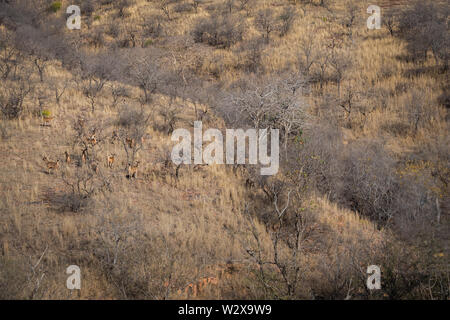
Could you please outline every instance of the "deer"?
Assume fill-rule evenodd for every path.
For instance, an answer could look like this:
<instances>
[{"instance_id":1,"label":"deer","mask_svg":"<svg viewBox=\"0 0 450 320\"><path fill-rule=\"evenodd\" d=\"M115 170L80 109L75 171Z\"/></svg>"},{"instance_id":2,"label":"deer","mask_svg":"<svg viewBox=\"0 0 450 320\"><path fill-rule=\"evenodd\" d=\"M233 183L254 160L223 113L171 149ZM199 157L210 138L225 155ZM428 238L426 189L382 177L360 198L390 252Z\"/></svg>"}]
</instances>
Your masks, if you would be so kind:
<instances>
[{"instance_id":1,"label":"deer","mask_svg":"<svg viewBox=\"0 0 450 320\"><path fill-rule=\"evenodd\" d=\"M47 173L50 174L50 170L57 170L59 167L59 160L54 161L50 161L47 157L48 156L45 156L41 159L45 162L47 169Z\"/></svg>"},{"instance_id":2,"label":"deer","mask_svg":"<svg viewBox=\"0 0 450 320\"><path fill-rule=\"evenodd\" d=\"M87 142L93 146L97 143L96 136L95 138L95 133L93 134L88 138L87 137Z\"/></svg>"},{"instance_id":3,"label":"deer","mask_svg":"<svg viewBox=\"0 0 450 320\"><path fill-rule=\"evenodd\" d=\"M255 187L255 183L251 178L247 178L245 184L245 185L247 189L251 189Z\"/></svg>"},{"instance_id":4,"label":"deer","mask_svg":"<svg viewBox=\"0 0 450 320\"><path fill-rule=\"evenodd\" d=\"M81 164L84 164L82 163L86 164L87 156L87 148L83 150L81 156Z\"/></svg>"},{"instance_id":5,"label":"deer","mask_svg":"<svg viewBox=\"0 0 450 320\"><path fill-rule=\"evenodd\" d=\"M99 168L98 164L96 163L98 162L92 161L91 160L90 165L91 169L97 174L98 174Z\"/></svg>"},{"instance_id":6,"label":"deer","mask_svg":"<svg viewBox=\"0 0 450 320\"><path fill-rule=\"evenodd\" d=\"M107 164L109 168L112 168L115 160L115 154L110 154L112 155L108 156L107 160Z\"/></svg>"},{"instance_id":7,"label":"deer","mask_svg":"<svg viewBox=\"0 0 450 320\"><path fill-rule=\"evenodd\" d=\"M133 178L137 178L138 167L140 163L138 160L135 165L128 164L128 173L127 177L131 179L133 176Z\"/></svg>"},{"instance_id":8,"label":"deer","mask_svg":"<svg viewBox=\"0 0 450 320\"><path fill-rule=\"evenodd\" d=\"M131 149L134 147L135 143L135 139L131 138L126 138L126 142Z\"/></svg>"},{"instance_id":9,"label":"deer","mask_svg":"<svg viewBox=\"0 0 450 320\"><path fill-rule=\"evenodd\" d=\"M113 131L112 134L112 136L110 140L110 143L112 144L116 143L114 142L119 139L119 137L116 131Z\"/></svg>"},{"instance_id":10,"label":"deer","mask_svg":"<svg viewBox=\"0 0 450 320\"><path fill-rule=\"evenodd\" d=\"M42 126L51 126L51 123L54 118L54 116L43 116L42 118L43 122Z\"/></svg>"},{"instance_id":11,"label":"deer","mask_svg":"<svg viewBox=\"0 0 450 320\"><path fill-rule=\"evenodd\" d=\"M65 152L65 160L67 164L70 164L71 163L71 159L69 154L66 150Z\"/></svg>"}]
</instances>

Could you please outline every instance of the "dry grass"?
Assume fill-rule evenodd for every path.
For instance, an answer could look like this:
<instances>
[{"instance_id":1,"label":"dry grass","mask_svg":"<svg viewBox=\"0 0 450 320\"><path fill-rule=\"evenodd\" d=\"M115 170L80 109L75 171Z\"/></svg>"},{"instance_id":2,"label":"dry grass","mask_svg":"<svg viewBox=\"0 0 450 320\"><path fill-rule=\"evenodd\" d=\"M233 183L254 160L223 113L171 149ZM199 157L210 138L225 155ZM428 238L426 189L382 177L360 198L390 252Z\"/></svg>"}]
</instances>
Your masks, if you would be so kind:
<instances>
[{"instance_id":1,"label":"dry grass","mask_svg":"<svg viewBox=\"0 0 450 320\"><path fill-rule=\"evenodd\" d=\"M39 84L39 94L47 97L44 108L54 116L50 126L41 126L36 97L30 95L26 101L28 109L20 119L3 121L1 125L9 135L0 142L0 268L1 298L84 299L149 298L261 298L255 275L256 266L250 261L244 246L253 242L249 226L249 217L242 210L254 196L245 187L245 177L225 166L182 167L178 179L173 168L164 168L163 160L171 146L170 137L151 124L145 133L149 136L138 155L140 163L138 179L126 179L126 155L122 144L105 142L99 150L100 170L112 183L112 192L94 195L85 209L75 213L60 207L57 200L68 191L59 172L46 173L43 155L54 161L59 158L62 172L74 173L81 158L81 149L73 144L73 122L81 116L104 128L102 134L105 139L111 137L120 107L113 107L109 87L103 91L97 102L98 107L92 114L77 77L61 67L59 61L51 61L46 73L47 81ZM354 43L350 45L354 72L349 72L341 86L365 93L370 85L388 93L384 107L378 108L366 118L353 119L359 124L346 129L346 142L366 138L380 138L385 141L386 149L402 160L408 152L433 144L436 138L448 132L446 112L436 101L446 76L432 72L410 77L409 72L419 67L414 63L399 59L405 52L404 44L398 39L389 36L386 30L370 32L359 26L354 28ZM385 230L378 230L374 223L349 210L340 208L323 197L311 196L303 202L313 230L300 259L304 282L299 293L300 298L331 297L332 293L327 289L333 281L327 277L347 262L354 278L364 274L363 266L376 263L382 255L382 244L390 238ZM153 47L175 54L180 64L195 71L197 76L221 82L225 86L243 77L246 72L238 67L245 55L237 43L227 50L191 43L189 35L196 20L208 15L207 4L201 5L197 13L173 13L171 20L166 19L154 2L138 0L127 11L128 17L119 20L116 10L106 6L93 14L101 16L100 20L93 22L90 30L82 31L83 36L117 22L123 30L134 26L142 43L151 38ZM261 53L261 65L264 74L297 68L298 46L307 33L313 33L318 44L324 42L332 30L343 29L325 8L308 6L305 11L299 8L297 18L288 34L281 38L275 35ZM396 135L386 130L386 126L404 121L405 108L416 88L427 102L432 115L414 134ZM67 290L65 269L72 264L80 266L82 274L82 290L76 293ZM178 98L176 104L182 106L175 127L190 128L195 117L191 102ZM164 34L153 38L144 36L140 23L155 15L160 16ZM169 97L156 93L152 102L152 124L159 124L163 121L160 113L168 103ZM270 256L272 242L269 228L255 218L254 223L261 237L263 250ZM239 12L246 27L244 41L260 36L253 23L253 18ZM69 79L69 85L59 104L55 101L52 83L62 83ZM286 1L257 1L254 10L268 6L280 13ZM225 127L224 121L214 115L204 122L205 127ZM445 200L449 193L443 186L432 183L429 188ZM134 100L141 94L138 87L124 83ZM337 86L330 82L325 84L323 93L337 94ZM311 95L311 115L319 116L321 111ZM364 291L361 280L354 280L352 294ZM116 154L113 168L107 168L107 156ZM72 164L65 164L65 150L71 155ZM34 271L30 266L38 261L44 251L43 259ZM105 34L105 42L111 45L116 39ZM433 68L431 56L422 67ZM99 50L86 45L84 49L92 54ZM32 79L38 83L38 74L33 74ZM404 171L411 172L411 166L405 165ZM37 286L35 281L43 275L41 283ZM2 81L2 86L8 86L10 80ZM338 4L335 9L340 13L343 8ZM117 261L110 262L115 252ZM318 86L312 88L314 93L319 91ZM171 61L168 53L164 61ZM192 283L192 291L185 289ZM440 159L433 159L434 166Z\"/></svg>"}]
</instances>

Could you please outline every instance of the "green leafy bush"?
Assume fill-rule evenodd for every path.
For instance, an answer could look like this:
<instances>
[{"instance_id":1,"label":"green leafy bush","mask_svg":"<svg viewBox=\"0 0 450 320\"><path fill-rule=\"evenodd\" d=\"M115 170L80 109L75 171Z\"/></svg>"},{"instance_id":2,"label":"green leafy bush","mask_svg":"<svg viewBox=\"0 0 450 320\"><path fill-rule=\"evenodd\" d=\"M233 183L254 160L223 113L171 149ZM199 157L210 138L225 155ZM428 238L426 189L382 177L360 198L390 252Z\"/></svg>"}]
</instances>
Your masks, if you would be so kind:
<instances>
[{"instance_id":1,"label":"green leafy bush","mask_svg":"<svg viewBox=\"0 0 450 320\"><path fill-rule=\"evenodd\" d=\"M49 10L50 11L55 13L60 10L62 6L62 2L58 1L54 2L50 5Z\"/></svg>"},{"instance_id":2,"label":"green leafy bush","mask_svg":"<svg viewBox=\"0 0 450 320\"><path fill-rule=\"evenodd\" d=\"M51 115L51 111L49 110L43 110L41 113L43 117L50 117Z\"/></svg>"},{"instance_id":3,"label":"green leafy bush","mask_svg":"<svg viewBox=\"0 0 450 320\"><path fill-rule=\"evenodd\" d=\"M150 39L146 40L144 43L144 47L147 47L153 44L153 41Z\"/></svg>"}]
</instances>

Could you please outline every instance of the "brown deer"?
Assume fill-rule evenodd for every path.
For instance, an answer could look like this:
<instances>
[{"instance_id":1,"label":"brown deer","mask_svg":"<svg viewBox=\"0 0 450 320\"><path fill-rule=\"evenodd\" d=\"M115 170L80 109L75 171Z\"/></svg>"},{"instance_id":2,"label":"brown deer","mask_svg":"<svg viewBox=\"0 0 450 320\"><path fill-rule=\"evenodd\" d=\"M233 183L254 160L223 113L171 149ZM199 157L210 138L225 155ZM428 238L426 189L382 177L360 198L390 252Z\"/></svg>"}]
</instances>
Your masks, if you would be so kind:
<instances>
[{"instance_id":1,"label":"brown deer","mask_svg":"<svg viewBox=\"0 0 450 320\"><path fill-rule=\"evenodd\" d=\"M43 124L41 125L46 126L51 126L51 123L54 118L53 116L43 116Z\"/></svg>"},{"instance_id":2,"label":"brown deer","mask_svg":"<svg viewBox=\"0 0 450 320\"><path fill-rule=\"evenodd\" d=\"M47 157L48 156L45 156L42 158L46 165L47 169L47 173L50 174L50 170L57 170L59 167L59 160L54 161L50 161Z\"/></svg>"},{"instance_id":3,"label":"brown deer","mask_svg":"<svg viewBox=\"0 0 450 320\"><path fill-rule=\"evenodd\" d=\"M87 148L83 150L81 156L81 164L86 164L87 156Z\"/></svg>"},{"instance_id":4,"label":"brown deer","mask_svg":"<svg viewBox=\"0 0 450 320\"><path fill-rule=\"evenodd\" d=\"M247 178L245 184L245 185L247 189L251 189L255 187L255 183L251 178Z\"/></svg>"},{"instance_id":5,"label":"brown deer","mask_svg":"<svg viewBox=\"0 0 450 320\"><path fill-rule=\"evenodd\" d=\"M112 155L108 156L107 160L107 164L109 168L112 168L115 160L115 154L110 154Z\"/></svg>"},{"instance_id":6,"label":"brown deer","mask_svg":"<svg viewBox=\"0 0 450 320\"><path fill-rule=\"evenodd\" d=\"M119 137L116 131L113 131L112 134L110 141L111 144L114 144L116 140L120 139L119 138Z\"/></svg>"},{"instance_id":7,"label":"brown deer","mask_svg":"<svg viewBox=\"0 0 450 320\"><path fill-rule=\"evenodd\" d=\"M137 178L138 168L138 167L140 163L138 160L135 165L128 164L128 173L127 177L131 179L133 176L133 178Z\"/></svg>"},{"instance_id":8,"label":"brown deer","mask_svg":"<svg viewBox=\"0 0 450 320\"><path fill-rule=\"evenodd\" d=\"M65 160L67 164L70 164L71 163L71 159L70 155L66 150L65 152Z\"/></svg>"},{"instance_id":9,"label":"brown deer","mask_svg":"<svg viewBox=\"0 0 450 320\"><path fill-rule=\"evenodd\" d=\"M135 143L135 139L131 138L126 138L126 142L131 149L134 147Z\"/></svg>"},{"instance_id":10,"label":"brown deer","mask_svg":"<svg viewBox=\"0 0 450 320\"><path fill-rule=\"evenodd\" d=\"M94 146L97 142L95 135L95 133L93 134L88 138L87 137L87 141L90 145Z\"/></svg>"}]
</instances>

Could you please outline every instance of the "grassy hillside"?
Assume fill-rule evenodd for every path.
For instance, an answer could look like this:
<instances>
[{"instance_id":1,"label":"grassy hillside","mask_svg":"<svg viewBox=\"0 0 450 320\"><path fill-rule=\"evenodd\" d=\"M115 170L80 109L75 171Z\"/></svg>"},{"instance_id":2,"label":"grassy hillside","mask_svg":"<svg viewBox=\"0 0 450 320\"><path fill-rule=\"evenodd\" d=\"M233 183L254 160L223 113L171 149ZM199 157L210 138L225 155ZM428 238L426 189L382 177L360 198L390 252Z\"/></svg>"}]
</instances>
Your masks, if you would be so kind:
<instances>
[{"instance_id":1,"label":"grassy hillside","mask_svg":"<svg viewBox=\"0 0 450 320\"><path fill-rule=\"evenodd\" d=\"M408 1L382 2L383 27L379 30L366 29L368 3L357 1L215 1L122 0L118 1L36 1L36 8L29 8L24 0L0 3L0 110L0 299L394 299L449 299L449 209L448 26L438 24L449 8L438 0L428 10L438 16L434 25L424 18L417 20L439 37L428 45L406 29L407 16L427 11ZM171 160L171 133L178 128L192 129L196 119L206 128L280 128L280 169L276 176L264 177L252 165L175 165ZM82 19L81 30L67 29L65 9L71 4L80 5ZM382 290L366 289L368 265L379 265L382 270ZM82 276L82 290L66 289L67 266L79 265Z\"/></svg>"}]
</instances>

